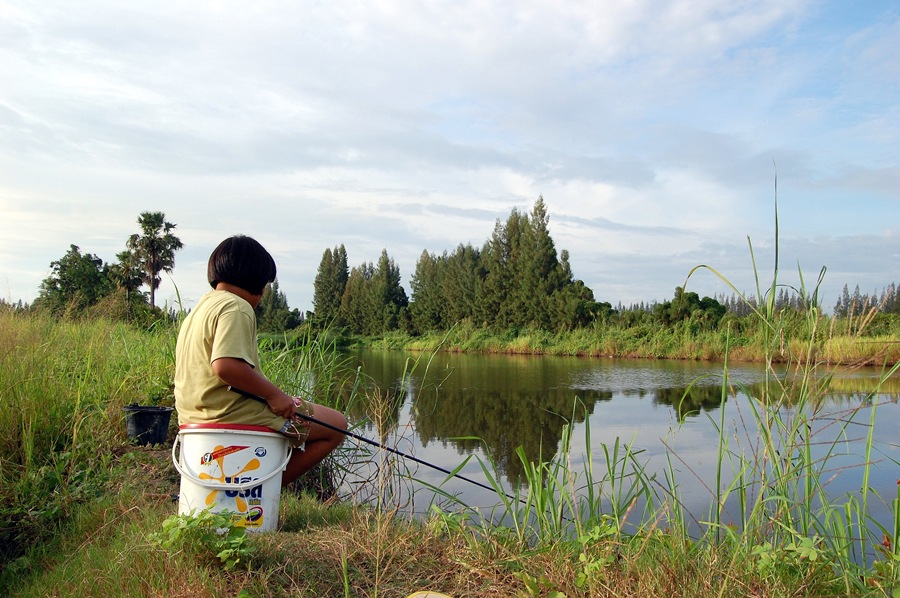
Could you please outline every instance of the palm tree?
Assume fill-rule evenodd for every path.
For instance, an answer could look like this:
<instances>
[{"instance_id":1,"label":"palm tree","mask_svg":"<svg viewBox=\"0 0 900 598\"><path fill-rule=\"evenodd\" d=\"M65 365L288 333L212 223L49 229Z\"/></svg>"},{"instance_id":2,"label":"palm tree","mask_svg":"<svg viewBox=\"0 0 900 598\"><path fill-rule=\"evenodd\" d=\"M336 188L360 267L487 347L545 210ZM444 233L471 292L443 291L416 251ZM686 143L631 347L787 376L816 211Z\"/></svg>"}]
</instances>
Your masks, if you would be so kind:
<instances>
[{"instance_id":1,"label":"palm tree","mask_svg":"<svg viewBox=\"0 0 900 598\"><path fill-rule=\"evenodd\" d=\"M183 247L182 241L171 233L177 225L165 221L165 216L163 212L142 212L137 220L144 234L132 234L127 241L127 248L133 252L139 261L143 274L143 280L150 288L150 299L151 307L155 307L155 292L161 282L160 272L171 272L174 266L174 253Z\"/></svg>"}]
</instances>

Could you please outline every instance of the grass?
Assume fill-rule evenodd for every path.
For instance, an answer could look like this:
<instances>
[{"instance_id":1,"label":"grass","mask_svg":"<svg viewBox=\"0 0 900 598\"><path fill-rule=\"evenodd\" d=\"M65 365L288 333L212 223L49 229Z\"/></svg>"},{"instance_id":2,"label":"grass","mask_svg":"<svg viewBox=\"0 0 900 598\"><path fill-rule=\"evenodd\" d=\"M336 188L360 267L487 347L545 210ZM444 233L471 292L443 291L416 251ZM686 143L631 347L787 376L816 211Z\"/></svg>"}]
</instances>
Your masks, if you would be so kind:
<instances>
[{"instance_id":1,"label":"grass","mask_svg":"<svg viewBox=\"0 0 900 598\"><path fill-rule=\"evenodd\" d=\"M842 594L842 589L831 583L818 581L801 565L793 575L747 576L741 568L728 567L734 558L728 543L716 547L683 541L659 528L643 534L620 534L615 524L603 519L582 532L577 541L553 545L532 541L525 543L504 527L474 527L462 518L440 513L421 523L398 520L392 512L358 508L351 505L325 505L306 495L284 495L281 532L249 536L255 550L248 561L229 571L211 555L192 550L171 553L152 540L173 510L172 504L145 489L125 471L140 467L165 478L167 452L134 448L113 477L122 483L117 492L86 508L54 540L31 554L32 573L7 588L17 596L370 596L403 597L419 589L437 589L456 597L493 596L585 596L710 595L725 585L725 596L786 596Z\"/></svg>"},{"instance_id":2,"label":"grass","mask_svg":"<svg viewBox=\"0 0 900 598\"><path fill-rule=\"evenodd\" d=\"M720 481L711 487L711 506L702 535L689 533L691 515L679 509L677 487L691 480L658 479L644 471L641 450L624 440L593 446L595 457L580 469L574 466L568 429L556 457L548 463L523 463L526 483L495 512L482 514L446 501L423 520L410 521L384 490L376 502L320 502L307 493L283 495L281 532L251 536L252 555L230 571L203 551L167 550L152 540L176 508L170 498L179 485L167 449L128 446L120 408L143 395L150 403L169 386L149 368L169 369L173 330L137 331L102 322L58 323L28 318L3 322L19 351L33 366L28 370L41 394L15 400L37 402L49 388L65 394L47 408L54 416L55 434L28 423L38 410L31 404L17 417L4 409L3 417L32 434L30 453L4 442L4 480L25 493L4 512L4 524L27 536L27 546L5 564L0 591L23 596L403 596L426 587L457 596L698 596L892 595L898 586L897 555L898 523L883 531L866 518L866 501L891 500L896 518L900 497L875 497L863 491L837 504L820 492L827 463L813 450L819 438L803 435L809 423L816 430L814 397L825 390L806 375L802 354L788 376L771 378L763 392L751 388L754 425L769 426L761 437L748 425L740 446L721 420ZM390 394L379 393L350 406L375 422L380 440L395 434L395 408ZM270 375L284 382L312 384L277 347L264 352ZM385 488L406 478L402 463L391 463L391 455L348 455L347 459L382 459ZM322 376L319 391L347 398L362 384ZM743 518L735 524L717 518L727 496L741 497ZM301 358L318 367L339 368L326 345ZM493 464L484 462L484 472L499 491L506 492ZM27 370L8 360L7 384ZM805 400L813 416L801 418L798 400ZM69 457L44 450L54 440ZM584 426L584 444L591 447L590 426ZM52 472L53 487L39 485ZM735 390L725 382L722 397ZM494 524L503 514L509 524Z\"/></svg>"},{"instance_id":3,"label":"grass","mask_svg":"<svg viewBox=\"0 0 900 598\"><path fill-rule=\"evenodd\" d=\"M841 587L819 580L801 564L792 575L782 574L761 577L731 566L734 560L728 548L685 544L663 531L618 539L613 528L592 527L574 544L529 549L498 527L486 533L438 515L425 523L398 523L390 514L356 509L335 513L310 499L285 496L285 531L251 537L256 550L245 566L229 572L209 558L191 553L169 553L149 540L162 525L165 505L139 504L139 508L110 504L100 516L71 529L78 541L62 542L40 562L47 571L12 589L20 596L375 596L406 596L416 589L431 588L456 596L548 596L552 595L583 596L711 595L726 586L725 596L763 595L768 596L843 595Z\"/></svg>"},{"instance_id":4,"label":"grass","mask_svg":"<svg viewBox=\"0 0 900 598\"><path fill-rule=\"evenodd\" d=\"M174 337L164 331L141 332L128 326L105 321L57 322L43 316L18 317L7 311L0 311L0 429L5 431L0 437L0 563L20 555L31 543L53 536L59 523L74 515L80 503L91 499L101 492L111 453L123 444L123 406L135 402L146 404L170 401L170 385Z\"/></svg>"}]
</instances>

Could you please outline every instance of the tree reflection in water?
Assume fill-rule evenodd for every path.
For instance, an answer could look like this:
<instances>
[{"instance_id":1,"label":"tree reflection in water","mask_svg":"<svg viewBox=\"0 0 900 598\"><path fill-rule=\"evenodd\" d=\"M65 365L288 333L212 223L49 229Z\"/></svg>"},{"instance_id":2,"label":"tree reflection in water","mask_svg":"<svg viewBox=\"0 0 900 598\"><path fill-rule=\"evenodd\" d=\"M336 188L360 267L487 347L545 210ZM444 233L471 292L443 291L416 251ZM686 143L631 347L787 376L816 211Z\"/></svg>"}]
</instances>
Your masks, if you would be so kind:
<instances>
[{"instance_id":1,"label":"tree reflection in water","mask_svg":"<svg viewBox=\"0 0 900 598\"><path fill-rule=\"evenodd\" d=\"M416 442L424 449L437 444L454 450L461 458L473 454L486 454L513 487L524 481L524 470L515 450L521 446L528 461L550 461L557 454L564 427L574 415L576 426L588 418L597 434L595 449L599 449L600 433L614 434L626 441L634 435L641 444L659 443L659 438L679 422L696 428L709 425L707 418L697 416L716 411L722 406L722 364L657 360L626 360L514 355L428 354L402 352L363 351L355 355L366 374L371 377L371 388L394 398L383 405L377 429L369 427L384 442L392 432L405 439L406 449L415 452ZM729 365L729 381L754 391L765 373L761 365ZM690 451L707 450L715 454L715 441L707 431L697 432L710 446L691 446ZM351 413L351 418L373 421L370 412ZM437 465L452 468L459 463L448 456ZM736 398L731 387L726 391L726 404L731 404ZM577 400L584 408L574 409ZM665 452L657 446L651 452Z\"/></svg>"}]
</instances>

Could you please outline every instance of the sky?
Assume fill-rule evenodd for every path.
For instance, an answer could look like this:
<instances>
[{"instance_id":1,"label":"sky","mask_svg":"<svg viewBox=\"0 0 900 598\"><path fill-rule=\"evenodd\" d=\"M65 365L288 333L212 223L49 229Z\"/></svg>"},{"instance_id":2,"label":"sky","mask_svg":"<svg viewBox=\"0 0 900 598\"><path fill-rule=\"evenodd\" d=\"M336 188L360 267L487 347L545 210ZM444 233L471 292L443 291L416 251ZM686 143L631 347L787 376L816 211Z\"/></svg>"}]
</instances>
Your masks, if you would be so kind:
<instances>
[{"instance_id":1,"label":"sky","mask_svg":"<svg viewBox=\"0 0 900 598\"><path fill-rule=\"evenodd\" d=\"M277 263L279 284L292 308L312 311L313 281L324 250L344 244L350 267L377 261L383 249L396 261L406 290L423 250L438 255L467 243L479 248L514 209L527 213L543 197L557 251L568 250L574 275L612 305L669 300L679 285L702 296L756 291L754 264L763 289L772 283L778 246L778 283L813 289L823 268L822 306L832 308L845 284L873 294L900 280L900 8L895 1L736 0L508 1L468 0L206 1L0 0L0 299L33 302L43 280L72 244L112 264L144 211L163 211L184 245L157 293L157 304L192 306L207 289L205 264L212 249L230 234L250 234L270 250Z\"/></svg>"}]
</instances>

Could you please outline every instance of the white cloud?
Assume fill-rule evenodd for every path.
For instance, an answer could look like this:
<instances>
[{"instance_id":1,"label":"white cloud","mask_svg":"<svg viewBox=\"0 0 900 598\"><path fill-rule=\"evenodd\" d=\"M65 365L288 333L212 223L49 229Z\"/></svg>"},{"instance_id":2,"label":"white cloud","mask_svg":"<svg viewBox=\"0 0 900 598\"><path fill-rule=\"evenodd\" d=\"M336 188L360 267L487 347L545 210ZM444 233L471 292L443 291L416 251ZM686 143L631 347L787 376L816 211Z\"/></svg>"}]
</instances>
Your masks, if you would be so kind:
<instances>
[{"instance_id":1,"label":"white cloud","mask_svg":"<svg viewBox=\"0 0 900 598\"><path fill-rule=\"evenodd\" d=\"M830 271L871 286L896 280L896 268L867 258L862 247L892 254L894 237L879 236L884 223L898 220L897 13L890 3L874 3L848 20L840 4L799 0L787 2L643 1L632 2L405 2L114 3L6 2L0 4L0 227L0 280L10 298L31 300L49 265L72 243L112 261L144 210L161 210L175 223L186 246L163 290L195 298L205 287L205 258L220 239L237 231L255 235L275 252L290 302L309 309L313 278L323 249L345 243L352 264L375 260L386 247L408 282L422 249L440 253L464 242L480 246L512 208L529 210L540 193L548 203L556 248L569 250L576 275L613 303L667 298L693 265L718 258L726 265L746 263L746 236L771 242L774 170L777 166L783 238L841 264ZM833 239L844 250L829 253L827 243L803 244L813 237Z\"/></svg>"}]
</instances>

